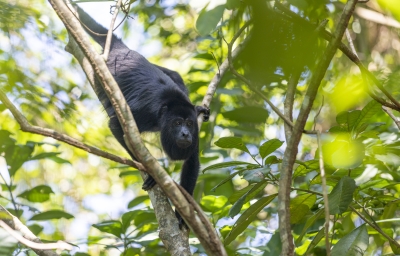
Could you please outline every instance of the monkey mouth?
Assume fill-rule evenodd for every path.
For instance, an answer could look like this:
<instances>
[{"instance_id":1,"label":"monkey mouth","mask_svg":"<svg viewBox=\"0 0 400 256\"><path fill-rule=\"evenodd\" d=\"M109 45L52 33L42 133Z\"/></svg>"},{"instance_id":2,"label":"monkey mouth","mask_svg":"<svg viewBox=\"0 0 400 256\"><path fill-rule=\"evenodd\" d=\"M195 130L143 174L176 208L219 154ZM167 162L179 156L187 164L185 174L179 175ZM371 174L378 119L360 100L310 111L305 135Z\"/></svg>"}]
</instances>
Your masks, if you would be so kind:
<instances>
[{"instance_id":1,"label":"monkey mouth","mask_svg":"<svg viewBox=\"0 0 400 256\"><path fill-rule=\"evenodd\" d=\"M186 148L190 146L192 144L190 140L177 140L176 142L179 148Z\"/></svg>"}]
</instances>

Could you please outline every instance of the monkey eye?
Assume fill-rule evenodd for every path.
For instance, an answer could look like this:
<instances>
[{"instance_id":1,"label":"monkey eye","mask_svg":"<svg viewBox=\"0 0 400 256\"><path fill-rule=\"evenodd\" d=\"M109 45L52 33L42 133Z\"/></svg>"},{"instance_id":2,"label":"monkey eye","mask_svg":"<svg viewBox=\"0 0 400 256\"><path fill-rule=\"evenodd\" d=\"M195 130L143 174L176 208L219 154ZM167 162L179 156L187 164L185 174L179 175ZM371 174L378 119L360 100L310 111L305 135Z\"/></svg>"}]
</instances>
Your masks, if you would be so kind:
<instances>
[{"instance_id":1,"label":"monkey eye","mask_svg":"<svg viewBox=\"0 0 400 256\"><path fill-rule=\"evenodd\" d=\"M178 126L179 126L183 123L180 121L175 121L175 125Z\"/></svg>"},{"instance_id":2,"label":"monkey eye","mask_svg":"<svg viewBox=\"0 0 400 256\"><path fill-rule=\"evenodd\" d=\"M192 121L188 121L187 123L187 127L188 125L189 127L193 125L193 122Z\"/></svg>"}]
</instances>

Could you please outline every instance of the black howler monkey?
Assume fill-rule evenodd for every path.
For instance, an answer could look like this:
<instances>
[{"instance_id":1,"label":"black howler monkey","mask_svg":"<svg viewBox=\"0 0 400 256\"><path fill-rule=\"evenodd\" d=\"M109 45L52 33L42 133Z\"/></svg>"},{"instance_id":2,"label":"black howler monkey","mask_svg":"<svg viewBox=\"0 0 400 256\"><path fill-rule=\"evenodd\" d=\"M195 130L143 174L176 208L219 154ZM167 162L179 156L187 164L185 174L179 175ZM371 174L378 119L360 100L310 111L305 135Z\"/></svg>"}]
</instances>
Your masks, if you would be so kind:
<instances>
[{"instance_id":1,"label":"black howler monkey","mask_svg":"<svg viewBox=\"0 0 400 256\"><path fill-rule=\"evenodd\" d=\"M118 38L113 34L107 65L119 86L131 110L140 132L161 132L161 140L163 149L172 160L184 160L181 175L181 184L189 194L193 194L199 171L199 151L197 117L199 113L203 113L205 122L209 116L209 109L193 105L188 98L188 91L181 77L177 72L152 64L140 54L130 49ZM129 152L123 138L124 134L110 101L104 91L96 92L110 118L109 126L113 134L122 146ZM98 34L107 34L107 30L95 21L79 7L77 7L79 17L85 28L92 38L104 48L106 37ZM157 183L149 174L143 185L143 190L149 190ZM180 224L182 224L182 218L177 214Z\"/></svg>"}]
</instances>

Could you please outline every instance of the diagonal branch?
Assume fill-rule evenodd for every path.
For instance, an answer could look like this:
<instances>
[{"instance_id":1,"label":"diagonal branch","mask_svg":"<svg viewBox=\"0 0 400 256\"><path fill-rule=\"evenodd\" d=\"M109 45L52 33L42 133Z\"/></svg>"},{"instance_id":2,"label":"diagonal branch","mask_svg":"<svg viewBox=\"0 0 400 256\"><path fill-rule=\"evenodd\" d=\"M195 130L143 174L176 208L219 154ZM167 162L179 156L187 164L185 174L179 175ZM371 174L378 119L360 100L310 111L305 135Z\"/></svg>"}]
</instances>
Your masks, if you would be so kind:
<instances>
[{"instance_id":1,"label":"diagonal branch","mask_svg":"<svg viewBox=\"0 0 400 256\"><path fill-rule=\"evenodd\" d=\"M206 226L211 226L210 221L203 223L196 217L197 215L189 205L186 199L172 179L149 152L143 144L136 124L129 107L122 93L106 65L103 58L96 53L81 25L62 0L48 0L53 8L69 32L82 50L85 56L87 57L95 72L96 77L101 83L113 107L125 134L124 138L127 145L133 151L132 153L136 156L167 195L186 222L192 229L197 236L207 252L211 255L226 255L226 252L214 229L210 233ZM208 234L204 237L202 234Z\"/></svg>"},{"instance_id":2,"label":"diagonal branch","mask_svg":"<svg viewBox=\"0 0 400 256\"><path fill-rule=\"evenodd\" d=\"M10 111L14 117L21 127L22 131L41 135L53 138L59 141L65 142L70 145L81 149L87 152L113 161L133 167L145 171L143 165L136 161L131 160L123 158L101 150L95 147L85 144L78 140L71 137L50 129L37 126L30 125L28 121L11 102L3 91L4 90L0 89L0 100Z\"/></svg>"},{"instance_id":3,"label":"diagonal branch","mask_svg":"<svg viewBox=\"0 0 400 256\"><path fill-rule=\"evenodd\" d=\"M363 64L356 54L352 52L352 50L343 43L341 41L338 46L338 47L351 61L357 65L362 73L366 74L367 77L371 79L380 90L390 99L391 103L384 100L373 94L373 92L368 91L368 93L373 99L377 101L383 105L398 111L400 111L400 103L384 88L380 82ZM297 14L293 12L282 4L275 0L275 7L287 15L288 18L292 19L293 22L299 22L305 25L310 26L315 26ZM328 41L331 41L333 36L331 33L325 30L321 30L319 34L321 37Z\"/></svg>"},{"instance_id":4,"label":"diagonal branch","mask_svg":"<svg viewBox=\"0 0 400 256\"><path fill-rule=\"evenodd\" d=\"M103 56L105 60L106 61L107 61L110 50L111 43L112 37L115 21L117 17L121 6L122 0L118 0L111 22L107 35L105 44L104 49Z\"/></svg>"},{"instance_id":5,"label":"diagonal branch","mask_svg":"<svg viewBox=\"0 0 400 256\"><path fill-rule=\"evenodd\" d=\"M72 246L62 241L58 241L55 245L55 243L50 244L45 244L28 229L18 218L13 215L2 206L0 204L0 226L3 228L13 236L20 242L31 248L37 255L42 256L55 256L59 254L50 249L58 249L56 248L63 249L72 250Z\"/></svg>"},{"instance_id":6,"label":"diagonal branch","mask_svg":"<svg viewBox=\"0 0 400 256\"><path fill-rule=\"evenodd\" d=\"M289 207L290 201L290 193L293 171L293 166L295 162L298 151L298 147L301 137L303 131L310 112L321 82L330 63L340 43L356 4L357 4L357 0L349 0L346 5L340 18L337 28L324 53L321 57L312 76L305 96L301 107L300 112L294 127L292 135L287 145L282 162L281 177L280 175L278 198L279 204L278 208L280 236L282 244L287 245L282 248L282 255L292 256L294 253L294 249L293 236L291 232L290 215Z\"/></svg>"}]
</instances>

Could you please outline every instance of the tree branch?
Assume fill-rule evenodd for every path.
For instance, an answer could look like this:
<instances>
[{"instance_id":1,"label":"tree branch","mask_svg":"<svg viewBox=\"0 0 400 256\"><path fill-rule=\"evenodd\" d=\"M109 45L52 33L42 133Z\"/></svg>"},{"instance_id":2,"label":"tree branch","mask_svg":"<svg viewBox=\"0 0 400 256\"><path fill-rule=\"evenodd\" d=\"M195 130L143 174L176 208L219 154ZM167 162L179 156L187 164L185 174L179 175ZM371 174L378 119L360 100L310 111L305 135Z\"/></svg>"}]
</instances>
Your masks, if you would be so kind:
<instances>
[{"instance_id":1,"label":"tree branch","mask_svg":"<svg viewBox=\"0 0 400 256\"><path fill-rule=\"evenodd\" d=\"M167 195L186 222L192 229L197 236L207 252L211 255L226 255L225 249L219 239L212 240L213 236L204 237L200 234L207 233L204 225L211 225L207 219L207 223L200 223L196 213L192 210L186 199L172 179L159 164L143 144L136 124L129 107L126 102L124 97L115 81L109 71L104 61L95 51L79 22L67 7L62 0L49 0L51 5L81 49L93 67L97 79L99 79L113 107L125 134L124 138L128 148L132 149L134 154L148 171Z\"/></svg>"},{"instance_id":2,"label":"tree branch","mask_svg":"<svg viewBox=\"0 0 400 256\"><path fill-rule=\"evenodd\" d=\"M34 252L40 256L53 256L60 255L52 250L53 249L68 250L72 250L72 246L62 241L58 241L57 243L46 244L42 243L40 239L35 236L20 220L9 212L2 206L0 204L0 226L3 228L13 236L20 242L24 244L28 247L32 249Z\"/></svg>"},{"instance_id":3,"label":"tree branch","mask_svg":"<svg viewBox=\"0 0 400 256\"><path fill-rule=\"evenodd\" d=\"M320 131L318 131L317 136L318 143L319 159L320 172L322 184L322 189L324 202L325 220L325 237L326 251L326 255L329 256L331 255L329 239L329 226L330 218L329 205L327 187L325 171L324 166L323 153L322 148L321 135Z\"/></svg>"},{"instance_id":4,"label":"tree branch","mask_svg":"<svg viewBox=\"0 0 400 256\"><path fill-rule=\"evenodd\" d=\"M373 99L377 101L383 105L398 111L400 111L400 103L382 86L380 82L362 63L356 54L351 51L345 44L339 43L338 47L351 61L357 65L362 73L366 74L366 76L370 78L381 91L389 98L392 103L387 102L372 93L372 92L368 91L368 93ZM299 22L305 25L310 26L315 26L297 14L293 12L282 4L275 0L275 7L287 15L288 18L292 19L293 22ZM330 32L324 29L320 31L319 35L327 41L331 41L333 36Z\"/></svg>"},{"instance_id":5,"label":"tree branch","mask_svg":"<svg viewBox=\"0 0 400 256\"><path fill-rule=\"evenodd\" d=\"M119 10L121 6L122 0L118 0L110 25L107 35L103 53L103 58L104 56L105 61L107 61L110 49L112 37L115 21L118 15Z\"/></svg>"},{"instance_id":6,"label":"tree branch","mask_svg":"<svg viewBox=\"0 0 400 256\"><path fill-rule=\"evenodd\" d=\"M291 231L289 206L290 204L290 192L293 170L293 166L297 155L299 142L303 131L321 82L330 63L340 43L351 16L354 10L357 0L349 0L347 3L341 16L336 30L325 51L318 63L314 72L311 78L310 83L301 107L299 115L295 124L292 135L288 143L283 157L281 174L279 182L280 188L278 194L279 207L278 205L279 223L280 235L282 244L285 245L282 249L281 255L290 256L294 254L294 248L293 237Z\"/></svg>"},{"instance_id":7,"label":"tree branch","mask_svg":"<svg viewBox=\"0 0 400 256\"><path fill-rule=\"evenodd\" d=\"M8 98L2 89L0 89L0 100L10 111L20 126L22 131L41 135L53 138L60 141L64 142L70 145L81 149L87 152L116 162L130 166L136 168L140 170L145 170L142 164L136 161L131 160L123 158L101 150L95 147L85 144L78 140L71 137L50 129L37 126L31 126L27 120L12 103Z\"/></svg>"},{"instance_id":8,"label":"tree branch","mask_svg":"<svg viewBox=\"0 0 400 256\"><path fill-rule=\"evenodd\" d=\"M360 213L351 205L350 206L349 206L354 213L355 213L365 222L370 226L373 228L383 236L387 239L398 248L400 248L400 244L394 239L388 235L377 225L370 221L366 218Z\"/></svg>"}]
</instances>

